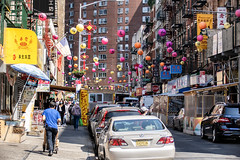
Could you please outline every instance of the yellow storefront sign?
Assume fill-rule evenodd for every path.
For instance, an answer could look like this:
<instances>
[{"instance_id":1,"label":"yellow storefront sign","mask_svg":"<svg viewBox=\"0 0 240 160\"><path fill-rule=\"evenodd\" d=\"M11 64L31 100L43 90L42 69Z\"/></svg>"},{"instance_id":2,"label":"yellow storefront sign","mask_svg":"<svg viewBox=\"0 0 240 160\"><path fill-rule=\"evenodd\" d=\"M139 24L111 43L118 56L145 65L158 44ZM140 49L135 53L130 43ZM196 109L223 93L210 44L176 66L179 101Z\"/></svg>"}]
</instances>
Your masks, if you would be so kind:
<instances>
[{"instance_id":1,"label":"yellow storefront sign","mask_svg":"<svg viewBox=\"0 0 240 160\"><path fill-rule=\"evenodd\" d=\"M5 28L4 33L4 50L3 54L4 56L3 61L4 59L5 64L17 64L21 63L37 65L37 37L35 33L33 31L25 29L9 28Z\"/></svg>"},{"instance_id":2,"label":"yellow storefront sign","mask_svg":"<svg viewBox=\"0 0 240 160\"><path fill-rule=\"evenodd\" d=\"M81 113L81 118L84 126L86 126L88 122L87 120L88 118L86 114L87 114L89 109L88 110L89 105L88 98L88 91L86 90L80 90L80 99L79 103L80 101Z\"/></svg>"},{"instance_id":3,"label":"yellow storefront sign","mask_svg":"<svg viewBox=\"0 0 240 160\"><path fill-rule=\"evenodd\" d=\"M207 24L207 28L209 29L213 29L213 14L197 14L197 35L199 35L201 31L201 29L199 27L199 23L204 22ZM203 36L203 40L201 41L201 45L197 48L206 49L207 49L207 42L208 36L204 35Z\"/></svg>"}]
</instances>

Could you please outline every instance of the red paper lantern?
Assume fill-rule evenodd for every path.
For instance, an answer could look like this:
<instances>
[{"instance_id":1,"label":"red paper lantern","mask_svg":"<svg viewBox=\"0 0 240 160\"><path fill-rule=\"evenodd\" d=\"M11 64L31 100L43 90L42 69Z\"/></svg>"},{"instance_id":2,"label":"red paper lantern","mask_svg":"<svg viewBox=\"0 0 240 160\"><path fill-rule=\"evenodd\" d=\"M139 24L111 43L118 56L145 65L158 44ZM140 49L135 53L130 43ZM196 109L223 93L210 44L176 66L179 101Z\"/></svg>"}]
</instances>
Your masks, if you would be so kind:
<instances>
[{"instance_id":1,"label":"red paper lantern","mask_svg":"<svg viewBox=\"0 0 240 160\"><path fill-rule=\"evenodd\" d=\"M122 75L122 78L125 78L125 75Z\"/></svg>"}]
</instances>

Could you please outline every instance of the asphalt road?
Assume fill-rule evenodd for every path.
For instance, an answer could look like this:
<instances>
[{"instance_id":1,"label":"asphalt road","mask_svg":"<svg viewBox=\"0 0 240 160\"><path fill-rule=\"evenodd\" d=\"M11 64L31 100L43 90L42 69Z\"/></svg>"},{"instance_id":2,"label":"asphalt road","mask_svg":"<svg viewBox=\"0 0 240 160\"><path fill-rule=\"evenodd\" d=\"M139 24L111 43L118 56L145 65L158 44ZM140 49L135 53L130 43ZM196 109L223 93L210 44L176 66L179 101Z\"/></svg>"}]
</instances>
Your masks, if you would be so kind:
<instances>
[{"instance_id":1,"label":"asphalt road","mask_svg":"<svg viewBox=\"0 0 240 160\"><path fill-rule=\"evenodd\" d=\"M215 143L211 142L211 139L205 140L201 139L200 136L194 136L186 134L183 133L178 131L172 130L170 130L173 135L175 141L176 153L175 160L240 160L240 142L239 142L232 140L224 140L220 143Z\"/></svg>"}]
</instances>

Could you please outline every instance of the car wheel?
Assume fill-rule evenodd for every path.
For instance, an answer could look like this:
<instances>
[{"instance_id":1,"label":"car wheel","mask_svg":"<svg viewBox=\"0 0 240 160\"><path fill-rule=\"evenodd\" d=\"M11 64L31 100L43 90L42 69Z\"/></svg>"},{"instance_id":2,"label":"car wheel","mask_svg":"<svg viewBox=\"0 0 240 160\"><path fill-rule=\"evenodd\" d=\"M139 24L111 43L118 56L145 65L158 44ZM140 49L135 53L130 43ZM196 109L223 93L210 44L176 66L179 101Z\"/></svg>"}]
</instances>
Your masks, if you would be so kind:
<instances>
[{"instance_id":1,"label":"car wheel","mask_svg":"<svg viewBox=\"0 0 240 160\"><path fill-rule=\"evenodd\" d=\"M96 157L98 157L98 145L96 143L94 146L94 152Z\"/></svg>"},{"instance_id":2,"label":"car wheel","mask_svg":"<svg viewBox=\"0 0 240 160\"><path fill-rule=\"evenodd\" d=\"M214 127L212 134L212 140L215 144L216 143L220 141L220 139L219 134L218 136L215 128Z\"/></svg>"},{"instance_id":3,"label":"car wheel","mask_svg":"<svg viewBox=\"0 0 240 160\"><path fill-rule=\"evenodd\" d=\"M207 136L205 134L204 128L205 127L201 126L201 138L203 139L207 139Z\"/></svg>"},{"instance_id":4,"label":"car wheel","mask_svg":"<svg viewBox=\"0 0 240 160\"><path fill-rule=\"evenodd\" d=\"M100 153L100 149L98 145L98 160L103 160L102 155Z\"/></svg>"},{"instance_id":5,"label":"car wheel","mask_svg":"<svg viewBox=\"0 0 240 160\"><path fill-rule=\"evenodd\" d=\"M181 132L183 132L183 128L179 120L179 127Z\"/></svg>"},{"instance_id":6,"label":"car wheel","mask_svg":"<svg viewBox=\"0 0 240 160\"><path fill-rule=\"evenodd\" d=\"M173 122L173 129L176 130L176 129L174 121Z\"/></svg>"}]
</instances>

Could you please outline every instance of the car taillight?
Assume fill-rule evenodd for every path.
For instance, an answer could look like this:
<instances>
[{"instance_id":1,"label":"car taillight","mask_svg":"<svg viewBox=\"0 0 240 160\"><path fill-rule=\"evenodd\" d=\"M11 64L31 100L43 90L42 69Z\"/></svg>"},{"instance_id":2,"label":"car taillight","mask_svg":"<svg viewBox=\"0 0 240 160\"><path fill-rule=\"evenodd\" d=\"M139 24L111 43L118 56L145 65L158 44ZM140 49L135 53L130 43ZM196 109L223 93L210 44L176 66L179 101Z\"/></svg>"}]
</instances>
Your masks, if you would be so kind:
<instances>
[{"instance_id":1,"label":"car taillight","mask_svg":"<svg viewBox=\"0 0 240 160\"><path fill-rule=\"evenodd\" d=\"M230 122L228 118L219 118L218 121L219 123L223 123Z\"/></svg>"},{"instance_id":2,"label":"car taillight","mask_svg":"<svg viewBox=\"0 0 240 160\"><path fill-rule=\"evenodd\" d=\"M174 141L173 137L171 136L167 136L169 137L162 137L158 140L157 144L167 144L175 142Z\"/></svg>"},{"instance_id":3,"label":"car taillight","mask_svg":"<svg viewBox=\"0 0 240 160\"><path fill-rule=\"evenodd\" d=\"M104 125L106 114L109 112L106 111L99 125L100 128L104 128L105 124Z\"/></svg>"},{"instance_id":4,"label":"car taillight","mask_svg":"<svg viewBox=\"0 0 240 160\"><path fill-rule=\"evenodd\" d=\"M111 138L109 141L109 145L112 146L127 146L128 145L123 139Z\"/></svg>"}]
</instances>

